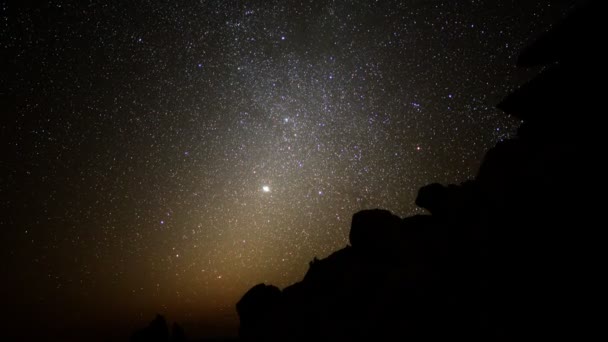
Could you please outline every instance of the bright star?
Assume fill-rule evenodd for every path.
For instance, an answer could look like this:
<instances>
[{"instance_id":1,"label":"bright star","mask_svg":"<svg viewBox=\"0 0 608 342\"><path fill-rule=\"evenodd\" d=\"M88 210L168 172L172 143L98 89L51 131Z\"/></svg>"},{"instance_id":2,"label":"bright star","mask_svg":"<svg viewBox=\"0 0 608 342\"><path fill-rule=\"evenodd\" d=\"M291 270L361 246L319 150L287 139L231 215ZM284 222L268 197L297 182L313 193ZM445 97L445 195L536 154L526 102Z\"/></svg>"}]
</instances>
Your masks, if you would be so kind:
<instances>
[{"instance_id":1,"label":"bright star","mask_svg":"<svg viewBox=\"0 0 608 342\"><path fill-rule=\"evenodd\" d=\"M266 192L270 192L270 187L266 185L265 184L262 188L263 191Z\"/></svg>"}]
</instances>

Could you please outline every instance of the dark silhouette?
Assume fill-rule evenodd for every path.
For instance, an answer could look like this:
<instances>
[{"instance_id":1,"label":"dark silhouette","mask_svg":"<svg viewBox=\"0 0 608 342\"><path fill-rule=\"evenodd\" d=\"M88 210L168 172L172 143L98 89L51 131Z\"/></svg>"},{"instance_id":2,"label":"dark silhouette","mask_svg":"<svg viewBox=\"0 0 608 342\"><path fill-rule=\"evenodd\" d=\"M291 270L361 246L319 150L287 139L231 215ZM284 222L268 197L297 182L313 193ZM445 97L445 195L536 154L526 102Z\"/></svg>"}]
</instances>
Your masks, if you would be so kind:
<instances>
[{"instance_id":1,"label":"dark silhouette","mask_svg":"<svg viewBox=\"0 0 608 342\"><path fill-rule=\"evenodd\" d=\"M249 336L253 338L262 338L266 332L272 329L272 321L271 316L275 311L276 307L280 301L281 297L281 291L276 287L259 284L248 291L237 304L237 311L241 320L239 331L239 335Z\"/></svg>"},{"instance_id":2,"label":"dark silhouette","mask_svg":"<svg viewBox=\"0 0 608 342\"><path fill-rule=\"evenodd\" d=\"M170 335L166 320L161 314L157 314L156 318L146 327L135 332L131 337L131 342L183 342L188 341L184 331L180 325L176 323L173 323Z\"/></svg>"},{"instance_id":3,"label":"dark silhouette","mask_svg":"<svg viewBox=\"0 0 608 342\"><path fill-rule=\"evenodd\" d=\"M131 340L133 342L165 342L169 341L169 332L166 320L163 316L157 315L155 319L145 328L137 331L132 335Z\"/></svg>"},{"instance_id":4,"label":"dark silhouette","mask_svg":"<svg viewBox=\"0 0 608 342\"><path fill-rule=\"evenodd\" d=\"M567 19L524 51L518 62L521 67L546 66L538 76L507 97L499 106L507 113L523 120L516 137L499 143L488 151L474 180L457 185L432 184L421 188L415 203L432 213L402 219L384 210L366 210L353 215L349 246L321 260L313 260L303 280L282 290L262 284L251 289L236 306L241 322L240 336L244 340L410 340L586 340L597 333L595 310L588 308L597 304L604 282L600 281L602 236L598 230L600 209L596 197L602 168L596 160L605 153L599 114L605 111L602 105L607 60L601 26L604 6L601 1L588 1L579 6Z\"/></svg>"},{"instance_id":5,"label":"dark silhouette","mask_svg":"<svg viewBox=\"0 0 608 342\"><path fill-rule=\"evenodd\" d=\"M178 323L173 323L171 335L171 341L174 342L183 342L187 341L187 338L183 329Z\"/></svg>"},{"instance_id":6,"label":"dark silhouette","mask_svg":"<svg viewBox=\"0 0 608 342\"><path fill-rule=\"evenodd\" d=\"M393 215L390 211L375 209L373 210L367 210L356 213L353 217L349 238L351 246L355 247L362 252L368 254L369 258L379 257L394 252L398 246L386 246L392 242L396 242L398 237L401 220L398 216Z\"/></svg>"},{"instance_id":7,"label":"dark silhouette","mask_svg":"<svg viewBox=\"0 0 608 342\"><path fill-rule=\"evenodd\" d=\"M432 214L436 216L441 215L448 210L447 197L447 189L442 184L434 183L429 185L425 186L419 190L415 203L418 206L428 210Z\"/></svg>"}]
</instances>

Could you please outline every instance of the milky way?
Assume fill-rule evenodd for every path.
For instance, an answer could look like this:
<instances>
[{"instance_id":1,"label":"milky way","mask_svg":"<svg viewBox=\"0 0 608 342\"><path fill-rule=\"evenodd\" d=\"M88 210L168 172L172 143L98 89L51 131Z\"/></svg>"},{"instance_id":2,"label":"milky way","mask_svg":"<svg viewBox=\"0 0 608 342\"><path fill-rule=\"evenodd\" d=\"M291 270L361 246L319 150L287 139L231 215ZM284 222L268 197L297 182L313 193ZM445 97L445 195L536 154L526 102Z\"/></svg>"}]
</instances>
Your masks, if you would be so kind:
<instances>
[{"instance_id":1,"label":"milky way","mask_svg":"<svg viewBox=\"0 0 608 342\"><path fill-rule=\"evenodd\" d=\"M2 115L2 141L8 148L2 163L3 259L8 261L9 290L17 294L10 302L25 308L15 317L56 314L73 319L116 314L146 319L160 311L182 320L219 316L234 317L234 304L248 288L262 281L284 287L302 278L312 257L324 257L347 244L351 215L360 209L382 207L402 216L423 213L413 205L418 188L431 182L454 183L473 177L485 150L512 134L518 123L496 110L493 106L527 76L516 73L513 66L520 49L558 17L565 6L548 6L548 2L478 1L205 1L178 3L170 1L91 2L50 1L45 7L18 7L2 2L2 45L9 55L3 65L2 98L8 99Z\"/></svg>"}]
</instances>

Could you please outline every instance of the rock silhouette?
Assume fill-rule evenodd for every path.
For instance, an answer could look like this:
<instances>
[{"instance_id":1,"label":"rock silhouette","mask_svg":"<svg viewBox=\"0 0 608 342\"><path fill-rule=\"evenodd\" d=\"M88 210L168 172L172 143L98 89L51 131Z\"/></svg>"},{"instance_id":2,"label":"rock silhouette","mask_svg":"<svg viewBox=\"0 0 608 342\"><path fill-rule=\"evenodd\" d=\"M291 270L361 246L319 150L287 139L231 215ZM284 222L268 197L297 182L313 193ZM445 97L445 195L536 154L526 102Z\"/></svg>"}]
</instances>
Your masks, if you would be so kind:
<instances>
[{"instance_id":1,"label":"rock silhouette","mask_svg":"<svg viewBox=\"0 0 608 342\"><path fill-rule=\"evenodd\" d=\"M272 327L271 315L275 312L276 307L280 301L281 297L281 291L276 287L259 284L248 291L239 302L237 305L237 312L243 319L239 328L239 335L249 336L253 338L262 338L266 332Z\"/></svg>"},{"instance_id":2,"label":"rock silhouette","mask_svg":"<svg viewBox=\"0 0 608 342\"><path fill-rule=\"evenodd\" d=\"M188 340L183 329L179 324L175 323L172 324L171 334L169 334L169 330L166 319L158 313L154 320L145 328L136 331L131 337L131 342L184 342Z\"/></svg>"},{"instance_id":3,"label":"rock silhouette","mask_svg":"<svg viewBox=\"0 0 608 342\"><path fill-rule=\"evenodd\" d=\"M133 342L165 342L169 341L169 330L165 318L161 315L157 315L156 317L147 327L137 331L132 335L131 340Z\"/></svg>"},{"instance_id":4,"label":"rock silhouette","mask_svg":"<svg viewBox=\"0 0 608 342\"><path fill-rule=\"evenodd\" d=\"M174 342L186 342L187 338L185 333L183 329L178 323L174 323L172 327L171 336L171 341Z\"/></svg>"},{"instance_id":5,"label":"rock silhouette","mask_svg":"<svg viewBox=\"0 0 608 342\"><path fill-rule=\"evenodd\" d=\"M366 210L353 215L350 236L350 245L321 260L313 260L303 280L282 290L261 283L250 290L237 305L241 324L240 337L245 340L286 341L323 340L492 340L550 339L585 340L595 334L594 324L599 320L588 307L597 304L604 282L600 280L602 240L598 227L601 210L595 196L599 193L599 156L604 154L599 113L605 112L602 94L606 77L606 54L600 35L604 4L600 1L587 1L578 7L566 20L525 50L519 61L521 67L547 65L538 76L507 97L499 106L507 113L523 120L516 136L501 142L488 151L475 178L460 185L431 184L420 189L415 203L431 213L402 219L385 210Z\"/></svg>"},{"instance_id":6,"label":"rock silhouette","mask_svg":"<svg viewBox=\"0 0 608 342\"><path fill-rule=\"evenodd\" d=\"M367 210L356 213L353 217L349 238L351 246L355 247L362 252L367 253L370 257L381 256L388 254L392 254L398 246L397 245L389 246L386 245L397 240L399 232L400 221L399 217L386 210L375 209L373 210Z\"/></svg>"}]
</instances>

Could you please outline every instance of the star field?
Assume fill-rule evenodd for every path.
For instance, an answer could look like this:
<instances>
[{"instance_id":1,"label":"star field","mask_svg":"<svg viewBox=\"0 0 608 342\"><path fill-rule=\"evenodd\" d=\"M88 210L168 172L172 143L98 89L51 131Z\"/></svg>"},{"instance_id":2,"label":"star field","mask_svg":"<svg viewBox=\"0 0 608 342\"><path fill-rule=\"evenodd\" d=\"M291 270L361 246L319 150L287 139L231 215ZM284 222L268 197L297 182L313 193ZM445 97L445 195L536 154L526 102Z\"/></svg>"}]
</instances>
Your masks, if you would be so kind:
<instances>
[{"instance_id":1,"label":"star field","mask_svg":"<svg viewBox=\"0 0 608 342\"><path fill-rule=\"evenodd\" d=\"M9 266L2 269L11 304L21 307L13 316L16 320L55 315L74 321L104 317L135 320L152 318L157 311L179 320L205 320L234 326L234 304L247 289L261 281L284 287L302 278L314 256L324 257L347 244L351 214L366 208L386 208L401 216L423 213L413 205L419 187L432 182L455 183L473 177L486 149L513 133L518 123L493 108L508 92L530 76L512 67L521 48L563 13L565 5L542 1L199 1L193 2L147 1L113 2L91 1L51 1L39 7L1 2L3 63L1 134L4 148L0 188L2 196L2 256Z\"/></svg>"}]
</instances>

